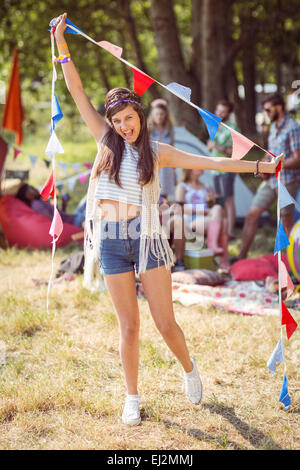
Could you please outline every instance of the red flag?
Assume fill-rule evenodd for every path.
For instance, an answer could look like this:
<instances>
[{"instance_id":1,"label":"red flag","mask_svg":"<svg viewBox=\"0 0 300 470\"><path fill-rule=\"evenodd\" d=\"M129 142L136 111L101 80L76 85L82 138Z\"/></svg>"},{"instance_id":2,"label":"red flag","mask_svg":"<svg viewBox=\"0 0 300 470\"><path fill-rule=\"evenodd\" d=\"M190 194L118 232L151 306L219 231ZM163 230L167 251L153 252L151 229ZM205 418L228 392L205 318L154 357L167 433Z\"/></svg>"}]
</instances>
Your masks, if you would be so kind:
<instances>
[{"instance_id":1,"label":"red flag","mask_svg":"<svg viewBox=\"0 0 300 470\"><path fill-rule=\"evenodd\" d=\"M53 169L47 181L42 189L40 193L45 201L46 200L51 196L54 197L55 189L55 182L54 178Z\"/></svg>"},{"instance_id":2,"label":"red flag","mask_svg":"<svg viewBox=\"0 0 300 470\"><path fill-rule=\"evenodd\" d=\"M275 177L278 178L278 175L281 170L281 163L280 161L276 168L276 173Z\"/></svg>"},{"instance_id":3,"label":"red flag","mask_svg":"<svg viewBox=\"0 0 300 470\"><path fill-rule=\"evenodd\" d=\"M150 77L131 67L130 67L133 73L134 77L134 89L141 97L145 91L156 81Z\"/></svg>"},{"instance_id":4,"label":"red flag","mask_svg":"<svg viewBox=\"0 0 300 470\"><path fill-rule=\"evenodd\" d=\"M16 144L21 145L23 138L23 133L22 124L25 118L21 100L21 93L19 75L19 67L17 49L15 46L13 53L13 59L8 92L7 94L6 101L3 113L2 127L10 131L16 132Z\"/></svg>"},{"instance_id":5,"label":"red flag","mask_svg":"<svg viewBox=\"0 0 300 470\"><path fill-rule=\"evenodd\" d=\"M281 320L282 325L286 325L286 329L287 337L289 340L290 338L296 329L298 325L283 302L282 303L282 322Z\"/></svg>"}]
</instances>

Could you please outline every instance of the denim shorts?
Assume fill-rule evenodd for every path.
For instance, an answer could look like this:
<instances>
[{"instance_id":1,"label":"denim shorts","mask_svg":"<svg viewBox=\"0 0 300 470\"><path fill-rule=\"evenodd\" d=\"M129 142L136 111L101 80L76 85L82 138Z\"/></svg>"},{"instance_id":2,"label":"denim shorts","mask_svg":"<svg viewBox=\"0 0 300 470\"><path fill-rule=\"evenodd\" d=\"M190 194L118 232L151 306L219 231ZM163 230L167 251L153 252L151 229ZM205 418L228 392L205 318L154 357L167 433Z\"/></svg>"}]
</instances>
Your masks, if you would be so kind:
<instances>
[{"instance_id":1,"label":"denim shorts","mask_svg":"<svg viewBox=\"0 0 300 470\"><path fill-rule=\"evenodd\" d=\"M130 272L135 270L139 272L139 259L140 237L140 216L125 220L121 220L116 222L101 220L100 262L100 270L101 274L116 274ZM152 269L164 265L163 260L158 260L150 249L148 259L146 270Z\"/></svg>"}]
</instances>

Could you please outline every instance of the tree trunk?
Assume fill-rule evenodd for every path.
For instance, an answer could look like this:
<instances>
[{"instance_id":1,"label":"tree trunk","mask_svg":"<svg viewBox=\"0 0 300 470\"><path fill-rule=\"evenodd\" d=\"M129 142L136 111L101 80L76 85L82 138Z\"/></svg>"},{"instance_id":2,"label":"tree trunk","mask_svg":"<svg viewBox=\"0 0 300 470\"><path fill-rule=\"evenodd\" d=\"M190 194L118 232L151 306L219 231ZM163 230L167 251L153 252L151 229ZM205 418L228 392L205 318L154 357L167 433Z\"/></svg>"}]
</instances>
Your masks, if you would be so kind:
<instances>
[{"instance_id":1,"label":"tree trunk","mask_svg":"<svg viewBox=\"0 0 300 470\"><path fill-rule=\"evenodd\" d=\"M166 85L171 82L176 82L187 87L191 87L192 81L191 76L185 68L177 27L172 0L151 0L151 18L155 41L158 52L158 64L161 82ZM185 125L189 130L197 135L199 132L199 116L196 110L171 93L161 91L169 103L171 112L177 125Z\"/></svg>"},{"instance_id":2,"label":"tree trunk","mask_svg":"<svg viewBox=\"0 0 300 470\"><path fill-rule=\"evenodd\" d=\"M256 49L255 40L254 38L246 43L243 49L242 57L243 79L243 83L245 91L244 108L244 117L242 125L242 132L246 134L250 138L255 138L257 133L255 120L256 110L256 94L255 90L256 78L256 68L255 57ZM251 36L251 22L248 27L249 39Z\"/></svg>"}]
</instances>

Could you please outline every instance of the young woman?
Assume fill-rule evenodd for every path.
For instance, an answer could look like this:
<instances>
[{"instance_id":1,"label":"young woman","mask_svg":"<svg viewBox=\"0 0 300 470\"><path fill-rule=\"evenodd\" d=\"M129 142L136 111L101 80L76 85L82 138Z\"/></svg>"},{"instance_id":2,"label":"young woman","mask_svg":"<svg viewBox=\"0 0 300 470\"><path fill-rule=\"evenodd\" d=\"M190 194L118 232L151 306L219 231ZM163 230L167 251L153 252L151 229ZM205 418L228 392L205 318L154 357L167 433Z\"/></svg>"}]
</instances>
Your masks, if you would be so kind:
<instances>
[{"instance_id":1,"label":"young woman","mask_svg":"<svg viewBox=\"0 0 300 470\"><path fill-rule=\"evenodd\" d=\"M110 294L118 317L120 328L120 352L127 388L127 394L122 419L125 424L134 425L140 423L139 400L137 384L139 356L139 312L136 291L134 266L139 273L155 324L169 347L181 363L184 373L186 394L193 403L200 403L202 396L202 386L195 361L190 357L182 330L175 320L172 301L171 278L172 253L160 224L157 204L160 192L158 169L166 167L175 167L201 169L217 169L236 172L254 172L257 165L253 162L240 161L191 155L176 149L165 143L150 142L148 134L146 118L138 95L133 91L125 89L113 89L106 95L106 121L99 115L88 99L73 61L61 63L66 83L82 117L98 144L98 152L92 172L87 204L86 226L90 233L90 212L99 213L100 221L99 229L93 232L94 239L98 236L97 246L93 245L98 251L100 246L100 265L107 288ZM68 51L64 36L66 13L57 18L55 35L60 55L66 55ZM279 159L272 163L260 163L260 172L274 172ZM91 202L93 191L96 195Z\"/></svg>"},{"instance_id":2,"label":"young woman","mask_svg":"<svg viewBox=\"0 0 300 470\"><path fill-rule=\"evenodd\" d=\"M150 138L155 141L162 142L172 145L174 144L174 134L172 122L170 116L168 105L166 101L162 99L156 99L151 104L151 111L148 120L148 129L150 134ZM159 170L159 178L161 186L161 196L165 197L168 200L173 200L175 195L176 179L176 169L169 167L164 167Z\"/></svg>"},{"instance_id":3,"label":"young woman","mask_svg":"<svg viewBox=\"0 0 300 470\"><path fill-rule=\"evenodd\" d=\"M215 204L215 196L211 187L205 186L199 179L204 172L201 170L183 170L182 182L177 185L176 192L176 201L185 203L184 210L184 217L185 227L188 232L194 232L196 235L198 226L201 231L198 235L207 235L207 247L212 250L215 256L220 256L220 268L226 271L229 269L228 248L228 239L227 222L224 210L219 204ZM196 211L201 204L201 213ZM201 223L198 223L198 218L201 218Z\"/></svg>"}]
</instances>

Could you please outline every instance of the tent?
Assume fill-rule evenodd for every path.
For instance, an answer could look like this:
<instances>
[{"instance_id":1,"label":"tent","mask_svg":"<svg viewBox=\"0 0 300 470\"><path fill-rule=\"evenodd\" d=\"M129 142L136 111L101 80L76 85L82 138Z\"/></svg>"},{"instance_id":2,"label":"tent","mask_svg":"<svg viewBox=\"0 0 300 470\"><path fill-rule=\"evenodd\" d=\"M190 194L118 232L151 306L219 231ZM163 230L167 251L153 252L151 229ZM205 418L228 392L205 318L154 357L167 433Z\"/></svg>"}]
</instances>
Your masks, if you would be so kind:
<instances>
[{"instance_id":1,"label":"tent","mask_svg":"<svg viewBox=\"0 0 300 470\"><path fill-rule=\"evenodd\" d=\"M174 126L174 146L177 148L190 153L211 156L211 155L206 145L183 126ZM239 219L244 219L249 208L250 208L253 197L253 193L252 192L243 181L241 177L237 174L235 179L234 188L234 197L236 212L236 217ZM201 181L208 185L213 186L213 176L211 171L204 171ZM177 178L179 182L181 178L182 169L177 169ZM265 211L263 215L268 215Z\"/></svg>"}]
</instances>

